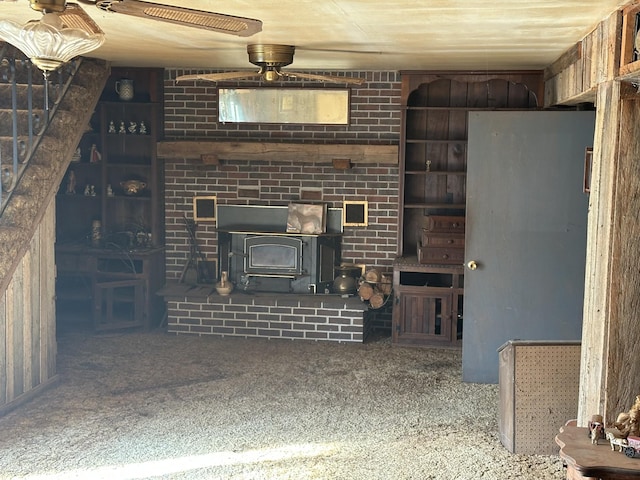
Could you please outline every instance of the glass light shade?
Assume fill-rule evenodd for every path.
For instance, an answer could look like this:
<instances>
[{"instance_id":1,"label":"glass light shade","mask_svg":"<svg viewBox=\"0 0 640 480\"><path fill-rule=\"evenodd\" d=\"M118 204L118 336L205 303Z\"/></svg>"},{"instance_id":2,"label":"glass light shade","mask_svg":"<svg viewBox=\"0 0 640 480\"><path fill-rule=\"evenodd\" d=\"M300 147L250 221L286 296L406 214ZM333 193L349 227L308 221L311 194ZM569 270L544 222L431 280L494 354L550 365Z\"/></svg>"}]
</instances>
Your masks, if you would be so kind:
<instances>
[{"instance_id":1,"label":"glass light shade","mask_svg":"<svg viewBox=\"0 0 640 480\"><path fill-rule=\"evenodd\" d=\"M0 38L15 46L28 56L35 65L45 72L52 71L77 56L85 54L100 47L104 41L104 33L90 33L82 29L65 27L59 17L54 13L45 13L40 20L29 21L23 27L9 20L0 20Z\"/></svg>"}]
</instances>

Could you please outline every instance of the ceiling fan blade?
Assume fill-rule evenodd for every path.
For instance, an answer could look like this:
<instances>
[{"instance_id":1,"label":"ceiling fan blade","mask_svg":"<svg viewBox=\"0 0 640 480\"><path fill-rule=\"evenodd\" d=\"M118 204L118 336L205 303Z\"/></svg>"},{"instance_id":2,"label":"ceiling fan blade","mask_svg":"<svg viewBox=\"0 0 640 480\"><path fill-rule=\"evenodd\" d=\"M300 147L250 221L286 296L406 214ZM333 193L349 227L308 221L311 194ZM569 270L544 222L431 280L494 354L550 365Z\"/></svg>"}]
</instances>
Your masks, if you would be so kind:
<instances>
[{"instance_id":1,"label":"ceiling fan blade","mask_svg":"<svg viewBox=\"0 0 640 480\"><path fill-rule=\"evenodd\" d=\"M263 75L261 71L237 71L233 72L227 72L207 74L196 74L184 75L176 77L176 82L195 80L201 80L214 82L226 80L230 80L255 77Z\"/></svg>"},{"instance_id":2,"label":"ceiling fan blade","mask_svg":"<svg viewBox=\"0 0 640 480\"><path fill-rule=\"evenodd\" d=\"M77 28L92 34L103 34L103 32L97 24L93 20L78 4L72 3L67 3L64 11L58 13L58 17L62 20L63 24L70 28Z\"/></svg>"},{"instance_id":3,"label":"ceiling fan blade","mask_svg":"<svg viewBox=\"0 0 640 480\"><path fill-rule=\"evenodd\" d=\"M323 82L338 83L345 83L349 84L360 85L364 83L364 79L356 77L346 77L323 75L304 73L299 72L279 71L280 75L291 78L296 78L314 80Z\"/></svg>"},{"instance_id":4,"label":"ceiling fan blade","mask_svg":"<svg viewBox=\"0 0 640 480\"><path fill-rule=\"evenodd\" d=\"M223 33L245 37L250 36L262 30L262 24L260 20L180 7L151 3L139 0L98 0L95 5L102 10L156 20Z\"/></svg>"}]
</instances>

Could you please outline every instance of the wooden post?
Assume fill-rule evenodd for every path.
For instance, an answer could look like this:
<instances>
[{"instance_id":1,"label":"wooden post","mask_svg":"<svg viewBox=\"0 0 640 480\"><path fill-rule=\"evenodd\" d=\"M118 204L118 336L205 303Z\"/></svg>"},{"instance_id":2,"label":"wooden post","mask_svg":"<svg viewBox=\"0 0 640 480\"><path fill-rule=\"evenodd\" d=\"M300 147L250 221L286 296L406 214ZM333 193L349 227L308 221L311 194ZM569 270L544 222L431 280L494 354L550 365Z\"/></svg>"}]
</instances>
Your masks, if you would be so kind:
<instances>
[{"instance_id":1,"label":"wooden post","mask_svg":"<svg viewBox=\"0 0 640 480\"><path fill-rule=\"evenodd\" d=\"M636 326L640 294L640 275L637 258L640 251L640 166L637 161L640 150L640 99L623 100L621 95L624 85L617 81L609 81L599 85L590 196L585 281L585 293L578 419L579 426L586 426L592 414L603 414L607 425L614 421L618 413L629 409L640 390L640 362L635 361L640 354L640 329Z\"/></svg>"},{"instance_id":2,"label":"wooden post","mask_svg":"<svg viewBox=\"0 0 640 480\"><path fill-rule=\"evenodd\" d=\"M618 118L620 97L619 82L608 82L599 86L598 98L591 179L587 234L587 246L585 280L585 301L583 315L581 366L581 380L579 394L578 417L578 425L586 427L591 416L595 413L605 414L605 383L608 341L607 337L609 317L608 297L610 282L610 244L613 233L612 208L616 165Z\"/></svg>"},{"instance_id":3,"label":"wooden post","mask_svg":"<svg viewBox=\"0 0 640 480\"><path fill-rule=\"evenodd\" d=\"M617 151L616 159L617 165L614 181L613 210L613 232L610 256L609 294L610 303L608 328L609 332L607 357L605 411L607 421L613 419L622 411L628 411L640 393L640 364L637 360L640 355L640 329L638 325L638 314L640 310L640 273L638 258L640 251L640 164L637 160L640 156L640 97L636 88L624 83L621 91L630 90L634 96L622 99L619 120ZM608 115L615 116L611 110Z\"/></svg>"}]
</instances>

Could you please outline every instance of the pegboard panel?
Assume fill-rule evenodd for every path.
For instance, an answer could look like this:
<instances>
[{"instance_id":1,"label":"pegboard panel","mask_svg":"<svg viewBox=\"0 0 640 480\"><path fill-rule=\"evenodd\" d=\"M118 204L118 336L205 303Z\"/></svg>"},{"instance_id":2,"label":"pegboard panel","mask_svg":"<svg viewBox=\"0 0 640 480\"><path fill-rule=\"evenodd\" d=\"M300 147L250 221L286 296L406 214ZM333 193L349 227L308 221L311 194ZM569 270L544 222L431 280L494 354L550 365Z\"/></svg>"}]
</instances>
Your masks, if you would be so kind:
<instances>
[{"instance_id":1,"label":"pegboard panel","mask_svg":"<svg viewBox=\"0 0 640 480\"><path fill-rule=\"evenodd\" d=\"M555 345L520 347L516 349L515 362L515 383L514 387L515 399L515 453L544 454L557 454L558 448L554 440L559 429L567 420L576 418L578 406L580 359L580 346Z\"/></svg>"},{"instance_id":2,"label":"pegboard panel","mask_svg":"<svg viewBox=\"0 0 640 480\"><path fill-rule=\"evenodd\" d=\"M548 343L536 342L509 342L505 348L500 351L501 385L500 391L501 413L500 426L504 445L513 453L551 455L557 454L558 448L555 442L555 437L560 427L568 420L577 417L580 364L580 342L561 343L557 342ZM503 440L513 438L513 443Z\"/></svg>"}]
</instances>

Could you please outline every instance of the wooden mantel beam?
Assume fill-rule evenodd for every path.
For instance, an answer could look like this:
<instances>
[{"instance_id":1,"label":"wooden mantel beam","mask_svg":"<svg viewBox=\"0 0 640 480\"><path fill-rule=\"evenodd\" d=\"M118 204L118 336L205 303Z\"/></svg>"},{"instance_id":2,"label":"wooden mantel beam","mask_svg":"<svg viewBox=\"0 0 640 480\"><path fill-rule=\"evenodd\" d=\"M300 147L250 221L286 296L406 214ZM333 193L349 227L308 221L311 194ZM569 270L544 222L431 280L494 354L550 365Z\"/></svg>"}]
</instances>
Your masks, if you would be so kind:
<instances>
[{"instance_id":1,"label":"wooden mantel beam","mask_svg":"<svg viewBox=\"0 0 640 480\"><path fill-rule=\"evenodd\" d=\"M335 159L348 160L353 164L385 164L398 165L398 145L328 144L241 142L201 141L190 141L168 141L158 142L156 155L160 158L178 158L202 160L205 164L212 164L225 160L248 161L280 161L310 163L333 163Z\"/></svg>"}]
</instances>

